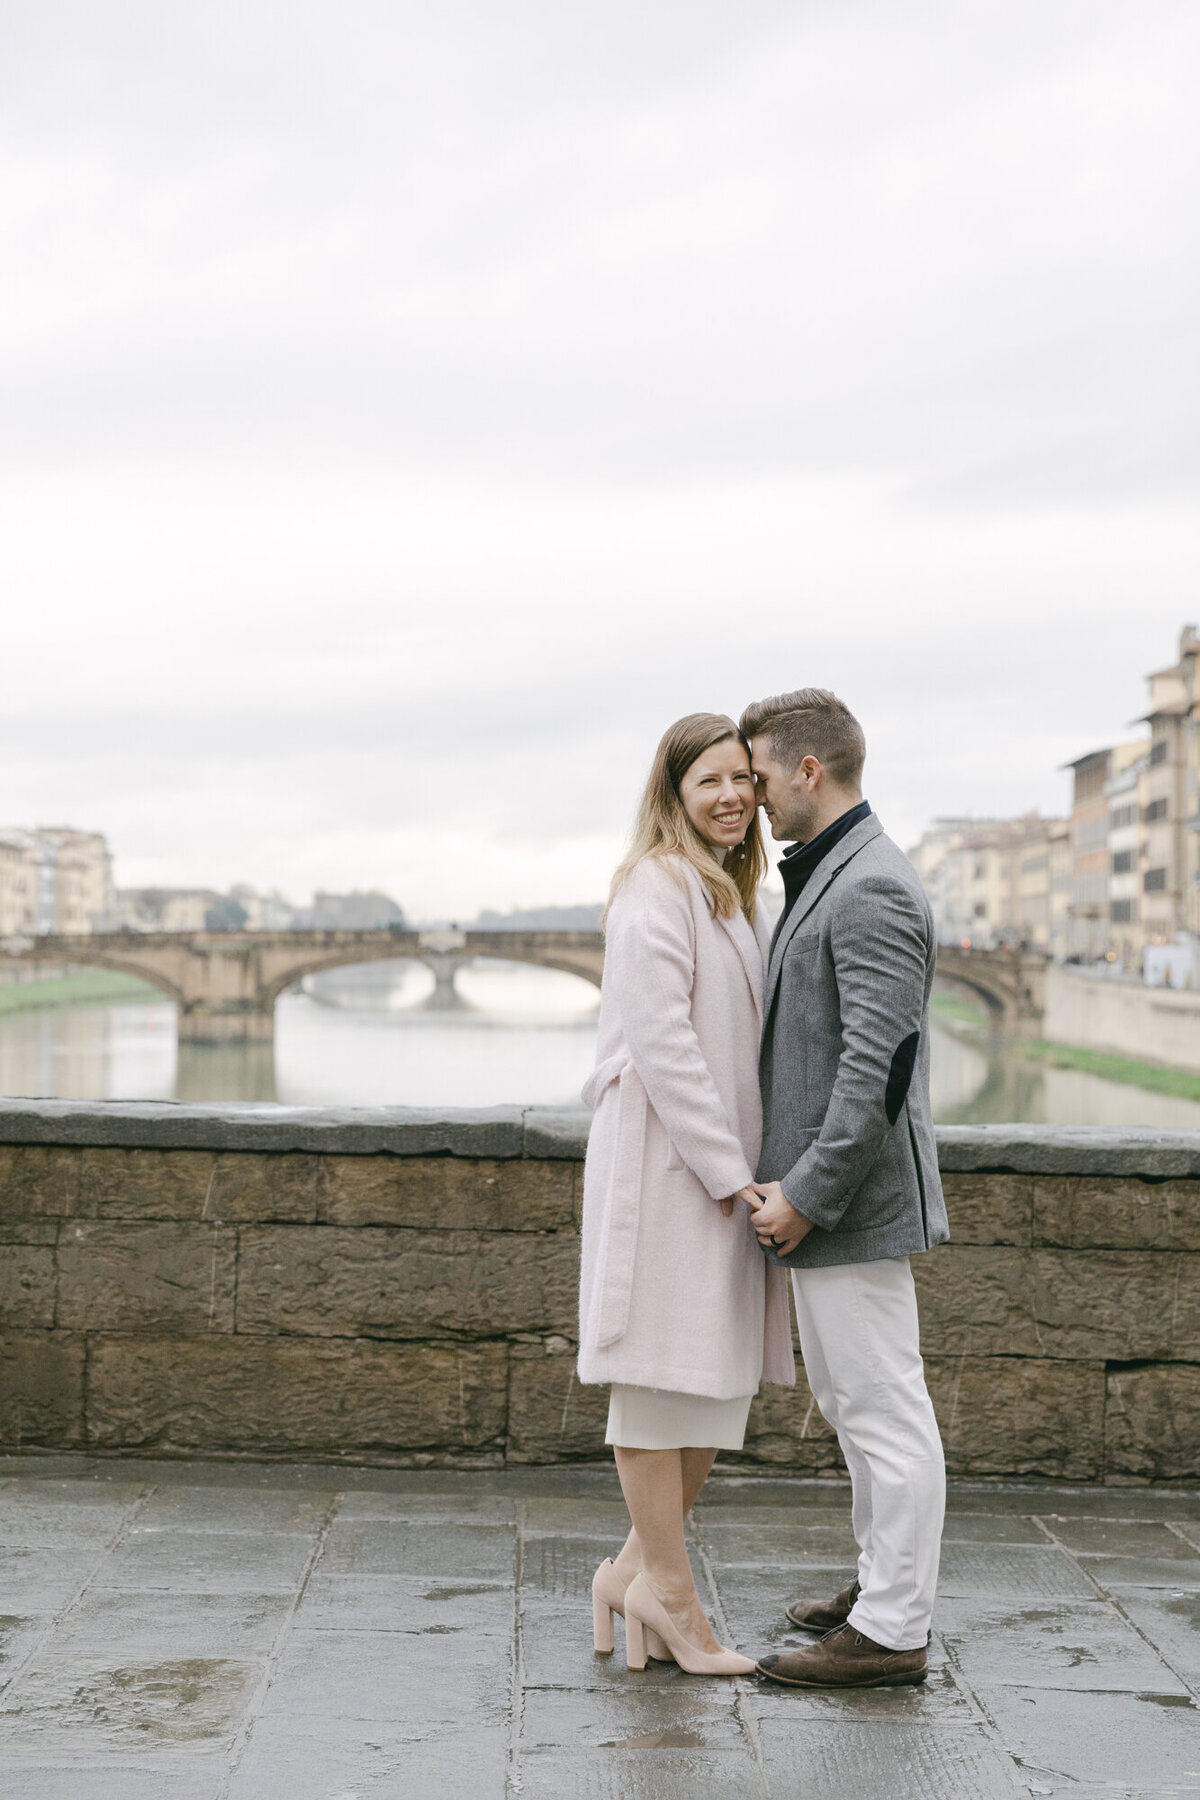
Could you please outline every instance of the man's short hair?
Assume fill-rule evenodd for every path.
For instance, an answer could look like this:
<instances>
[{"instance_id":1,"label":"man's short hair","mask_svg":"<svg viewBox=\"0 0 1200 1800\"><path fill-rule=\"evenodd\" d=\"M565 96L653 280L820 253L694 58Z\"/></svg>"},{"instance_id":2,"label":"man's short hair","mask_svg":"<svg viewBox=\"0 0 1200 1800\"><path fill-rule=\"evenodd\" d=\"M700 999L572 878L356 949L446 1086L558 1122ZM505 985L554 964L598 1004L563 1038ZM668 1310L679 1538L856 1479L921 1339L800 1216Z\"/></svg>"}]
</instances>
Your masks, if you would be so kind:
<instances>
[{"instance_id":1,"label":"man's short hair","mask_svg":"<svg viewBox=\"0 0 1200 1800\"><path fill-rule=\"evenodd\" d=\"M853 786L859 781L867 752L862 727L846 706L831 690L807 688L763 699L746 707L739 725L746 739L766 737L775 759L791 773L806 755L815 757L839 786Z\"/></svg>"}]
</instances>

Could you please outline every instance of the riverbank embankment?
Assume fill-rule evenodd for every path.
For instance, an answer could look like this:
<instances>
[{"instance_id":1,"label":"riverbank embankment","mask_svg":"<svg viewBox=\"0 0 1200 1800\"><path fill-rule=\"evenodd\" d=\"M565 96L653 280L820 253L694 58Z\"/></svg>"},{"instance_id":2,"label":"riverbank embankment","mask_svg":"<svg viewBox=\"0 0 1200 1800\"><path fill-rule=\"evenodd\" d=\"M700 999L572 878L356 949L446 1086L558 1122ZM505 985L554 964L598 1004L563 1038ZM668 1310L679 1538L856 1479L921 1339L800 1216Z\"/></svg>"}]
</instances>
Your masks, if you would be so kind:
<instances>
[{"instance_id":1,"label":"riverbank embankment","mask_svg":"<svg viewBox=\"0 0 1200 1800\"><path fill-rule=\"evenodd\" d=\"M1048 1042L1174 1068L1200 1075L1200 993L1147 986L1137 981L1112 980L1064 965L1049 965L1045 978L1045 1010L1039 1037Z\"/></svg>"},{"instance_id":2,"label":"riverbank embankment","mask_svg":"<svg viewBox=\"0 0 1200 1800\"><path fill-rule=\"evenodd\" d=\"M452 1112L77 1102L0 1102L0 1441L6 1449L488 1466L592 1459L602 1454L606 1393L575 1381L575 1306L581 1178L588 1119L579 1109L500 1108ZM955 1241L916 1261L930 1382L954 1473L1123 1483L1200 1477L1200 1133L990 1125L941 1128L938 1145ZM838 1446L802 1388L766 1389L753 1410L744 1459L748 1465L816 1474L839 1468Z\"/></svg>"}]
</instances>

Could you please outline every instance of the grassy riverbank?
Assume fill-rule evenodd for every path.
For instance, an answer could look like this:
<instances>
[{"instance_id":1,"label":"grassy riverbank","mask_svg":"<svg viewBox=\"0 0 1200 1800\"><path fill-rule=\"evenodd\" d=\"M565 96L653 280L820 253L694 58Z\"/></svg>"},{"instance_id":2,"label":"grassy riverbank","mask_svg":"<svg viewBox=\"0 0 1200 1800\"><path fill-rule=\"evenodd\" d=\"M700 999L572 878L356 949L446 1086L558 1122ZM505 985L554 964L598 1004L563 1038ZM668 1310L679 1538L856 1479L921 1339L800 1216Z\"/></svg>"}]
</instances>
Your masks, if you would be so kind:
<instances>
[{"instance_id":1,"label":"grassy riverbank","mask_svg":"<svg viewBox=\"0 0 1200 1800\"><path fill-rule=\"evenodd\" d=\"M940 986L935 986L930 1001L931 1011L939 1017L954 1023L984 1027L989 1023L986 1006L981 1002L975 1002L957 992L951 992Z\"/></svg>"},{"instance_id":2,"label":"grassy riverbank","mask_svg":"<svg viewBox=\"0 0 1200 1800\"><path fill-rule=\"evenodd\" d=\"M146 982L125 973L103 969L83 969L71 975L10 985L0 986L0 1015L21 1011L82 1006L160 1002L165 998L161 992Z\"/></svg>"},{"instance_id":3,"label":"grassy riverbank","mask_svg":"<svg viewBox=\"0 0 1200 1800\"><path fill-rule=\"evenodd\" d=\"M1200 1101L1200 1074L1144 1062L1114 1054L1043 1041L1018 1041L1015 1046L1024 1056L1052 1067L1079 1070L1104 1079L1187 1100Z\"/></svg>"}]
</instances>

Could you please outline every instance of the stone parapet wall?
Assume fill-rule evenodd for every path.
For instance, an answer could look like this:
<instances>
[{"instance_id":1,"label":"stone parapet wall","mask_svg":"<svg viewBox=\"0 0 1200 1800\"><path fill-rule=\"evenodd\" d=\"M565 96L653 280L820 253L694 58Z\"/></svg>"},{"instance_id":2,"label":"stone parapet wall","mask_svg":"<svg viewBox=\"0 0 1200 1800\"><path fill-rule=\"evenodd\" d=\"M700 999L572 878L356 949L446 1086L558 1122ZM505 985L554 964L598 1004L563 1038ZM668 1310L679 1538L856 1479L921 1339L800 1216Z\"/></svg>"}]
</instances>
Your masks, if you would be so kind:
<instances>
[{"instance_id":1,"label":"stone parapet wall","mask_svg":"<svg viewBox=\"0 0 1200 1800\"><path fill-rule=\"evenodd\" d=\"M9 1450L68 1448L115 1454L275 1456L416 1464L539 1463L601 1455L606 1391L580 1388L573 1374L578 1227L586 1113L513 1108L459 1113L0 1101L0 1445ZM1189 1479L1200 1475L1200 1135L1013 1127L942 1129L938 1141L955 1241L915 1261L930 1382L954 1473L1122 1482ZM767 1388L752 1410L745 1462L812 1473L839 1467L838 1450L801 1381L798 1391Z\"/></svg>"}]
</instances>

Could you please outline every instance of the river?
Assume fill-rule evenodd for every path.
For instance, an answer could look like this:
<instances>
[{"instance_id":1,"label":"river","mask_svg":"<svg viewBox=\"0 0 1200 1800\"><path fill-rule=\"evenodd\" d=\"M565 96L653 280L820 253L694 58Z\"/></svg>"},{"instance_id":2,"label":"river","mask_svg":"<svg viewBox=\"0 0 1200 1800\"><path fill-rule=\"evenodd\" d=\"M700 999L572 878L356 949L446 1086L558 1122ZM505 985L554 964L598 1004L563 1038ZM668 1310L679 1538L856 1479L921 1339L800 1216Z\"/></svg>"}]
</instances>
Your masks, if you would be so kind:
<instances>
[{"instance_id":1,"label":"river","mask_svg":"<svg viewBox=\"0 0 1200 1800\"><path fill-rule=\"evenodd\" d=\"M459 972L460 1010L435 1010L428 1005L433 978L418 964L392 964L329 972L278 1001L275 1045L177 1045L174 1011L168 1004L145 1003L45 1009L0 1015L0 1093L16 1096L268 1101L296 1104L479 1106L509 1103L574 1104L594 1056L597 991L571 976L523 966L479 963ZM1200 1104L1032 1062L1010 1045L983 1042L935 1019L932 1043L932 1087L936 1117L945 1123L1024 1122L1200 1128Z\"/></svg>"}]
</instances>

